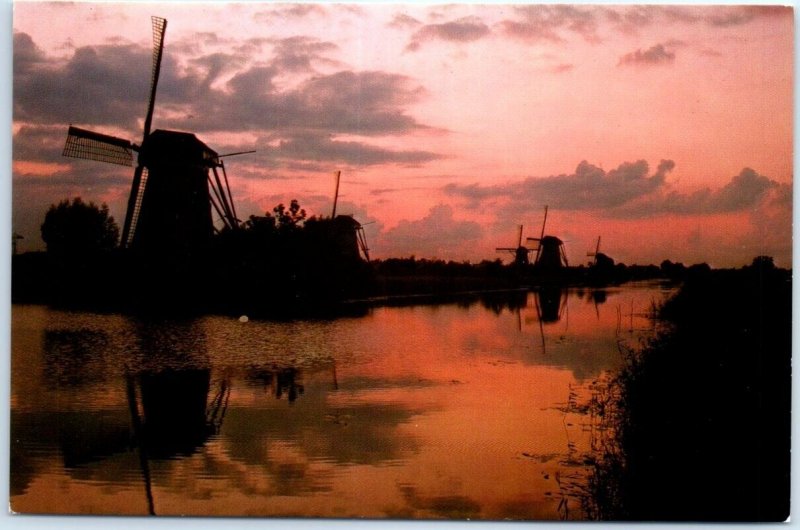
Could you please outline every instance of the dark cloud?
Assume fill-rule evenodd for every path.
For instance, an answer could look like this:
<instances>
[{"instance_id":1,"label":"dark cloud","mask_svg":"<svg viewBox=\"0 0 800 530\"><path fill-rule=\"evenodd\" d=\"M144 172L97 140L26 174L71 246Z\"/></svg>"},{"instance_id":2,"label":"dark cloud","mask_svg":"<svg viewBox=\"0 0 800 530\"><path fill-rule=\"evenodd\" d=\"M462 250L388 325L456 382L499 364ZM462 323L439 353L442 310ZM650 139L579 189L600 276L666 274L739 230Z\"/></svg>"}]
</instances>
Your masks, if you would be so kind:
<instances>
[{"instance_id":1,"label":"dark cloud","mask_svg":"<svg viewBox=\"0 0 800 530\"><path fill-rule=\"evenodd\" d=\"M271 154L277 160L289 161L320 162L324 161L345 163L354 166L366 166L379 164L392 163L407 165L414 165L442 158L435 153L423 151L395 151L372 146L362 142L346 141L337 140L328 135L312 133L294 135L280 142L276 147L270 148Z\"/></svg>"},{"instance_id":2,"label":"dark cloud","mask_svg":"<svg viewBox=\"0 0 800 530\"><path fill-rule=\"evenodd\" d=\"M414 33L406 49L410 51L415 51L419 49L423 43L438 40L462 43L470 42L478 40L489 35L491 31L488 26L479 19L475 17L466 17L454 21L438 24L430 24L422 27Z\"/></svg>"},{"instance_id":3,"label":"dark cloud","mask_svg":"<svg viewBox=\"0 0 800 530\"><path fill-rule=\"evenodd\" d=\"M21 160L45 163L67 163L68 159L61 156L67 135L67 125L38 126L30 125L22 125L12 136L12 156L14 160Z\"/></svg>"},{"instance_id":4,"label":"dark cloud","mask_svg":"<svg viewBox=\"0 0 800 530\"><path fill-rule=\"evenodd\" d=\"M621 207L617 212L618 216L636 218L660 214L697 215L739 212L754 208L769 196L777 199L781 197L791 196L791 187L785 184L781 184L762 175L749 168L745 168L723 187L717 190L706 188L687 194L665 189L649 196L644 196Z\"/></svg>"},{"instance_id":5,"label":"dark cloud","mask_svg":"<svg viewBox=\"0 0 800 530\"><path fill-rule=\"evenodd\" d=\"M355 72L345 71L312 78L293 89L281 92L275 89L273 79L278 72L273 68L256 67L234 77L228 84L228 93L215 93L210 95L208 104L204 106L206 114L202 126L211 130L223 130L237 128L241 130L310 131L368 136L404 134L426 128L404 112L405 107L421 97L423 89L411 85L411 80L403 76L381 72Z\"/></svg>"},{"instance_id":6,"label":"dark cloud","mask_svg":"<svg viewBox=\"0 0 800 530\"><path fill-rule=\"evenodd\" d=\"M746 24L760 17L782 15L787 7L777 6L714 6L712 10L706 7L646 5L615 6L539 5L526 5L515 8L516 16L502 21L499 25L502 33L509 37L532 43L541 42L562 42L572 33L592 43L601 42L601 30L607 23L613 31L625 34L637 34L656 25L678 24L722 27Z\"/></svg>"},{"instance_id":7,"label":"dark cloud","mask_svg":"<svg viewBox=\"0 0 800 530\"><path fill-rule=\"evenodd\" d=\"M46 63L46 57L40 48L36 45L28 34L24 33L15 33L13 36L13 46L14 60L13 69L14 75L23 75L43 63Z\"/></svg>"},{"instance_id":8,"label":"dark cloud","mask_svg":"<svg viewBox=\"0 0 800 530\"><path fill-rule=\"evenodd\" d=\"M547 204L557 209L579 211L598 211L607 217L632 219L664 214L689 215L704 215L740 212L754 208L768 197L777 204L780 200L791 207L791 186L774 181L748 168L744 169L723 187L716 190L708 188L689 193L672 190L666 182L666 175L676 167L672 160L663 160L651 175L647 161L640 160L636 162L627 162L608 172L587 162L581 162L573 174L538 178L529 178L519 182L496 186L465 185L449 184L443 188L447 194L466 199L470 207L479 208L499 199L503 200L504 208L512 216L519 212L530 211L530 204Z\"/></svg>"},{"instance_id":9,"label":"dark cloud","mask_svg":"<svg viewBox=\"0 0 800 530\"><path fill-rule=\"evenodd\" d=\"M20 175L12 181L14 187L20 189L29 188L42 192L51 191L60 192L65 196L75 191L68 192L67 190L81 190L92 193L98 196L121 186L130 186L133 174L133 169L129 175L119 171L110 170L106 167L93 165L93 167L85 166L81 172L82 167L76 167L67 171L60 171L51 175L41 176L35 176ZM86 200L95 200L90 197Z\"/></svg>"},{"instance_id":10,"label":"dark cloud","mask_svg":"<svg viewBox=\"0 0 800 530\"><path fill-rule=\"evenodd\" d=\"M313 72L313 63L320 62L336 65L341 63L326 58L324 54L337 50L338 46L333 43L320 41L309 37L298 36L279 40L275 43L275 52L276 56L272 65L282 71L295 72Z\"/></svg>"},{"instance_id":11,"label":"dark cloud","mask_svg":"<svg viewBox=\"0 0 800 530\"><path fill-rule=\"evenodd\" d=\"M414 255L422 257L434 256L446 259L454 259L465 254L466 249L476 244L483 235L483 229L479 223L471 221L461 221L453 218L453 207L440 204L430 209L427 215L421 219L413 221L403 220L395 227L381 234L380 239L381 246L392 249L393 255L402 256Z\"/></svg>"},{"instance_id":12,"label":"dark cloud","mask_svg":"<svg viewBox=\"0 0 800 530\"><path fill-rule=\"evenodd\" d=\"M664 185L666 175L674 166L673 161L665 160L660 163L656 172L650 175L648 162L641 160L634 162L626 162L608 172L583 160L573 173L543 178L528 178L521 182L497 186L488 186L447 184L443 190L448 194L467 198L475 207L484 199L503 197L520 204L548 204L560 209L574 210L611 209L622 206L637 197L651 193Z\"/></svg>"},{"instance_id":13,"label":"dark cloud","mask_svg":"<svg viewBox=\"0 0 800 530\"><path fill-rule=\"evenodd\" d=\"M21 46L14 48L14 120L43 123L60 122L66 124L73 121L131 127L144 115L150 78L150 50L132 45L100 46L78 48L70 59L64 62L43 57L27 35L17 34L14 41Z\"/></svg>"},{"instance_id":14,"label":"dark cloud","mask_svg":"<svg viewBox=\"0 0 800 530\"><path fill-rule=\"evenodd\" d=\"M724 27L742 25L749 23L759 18L780 15L784 14L786 9L791 9L784 6L753 6L741 5L715 6L711 9L703 6L663 6L657 5L641 6L618 6L602 8L605 18L612 23L616 30L626 33L637 33L641 30L645 30L654 25L673 24L684 24L693 25L700 24L715 27Z\"/></svg>"},{"instance_id":15,"label":"dark cloud","mask_svg":"<svg viewBox=\"0 0 800 530\"><path fill-rule=\"evenodd\" d=\"M726 27L746 24L758 18L767 17L785 14L787 10L792 8L787 6L772 6L744 5L733 7L720 13L714 12L704 17L704 21L709 25Z\"/></svg>"},{"instance_id":16,"label":"dark cloud","mask_svg":"<svg viewBox=\"0 0 800 530\"><path fill-rule=\"evenodd\" d=\"M424 96L424 89L405 76L379 71L358 72L342 71L325 75L315 75L287 89L279 89L281 75L288 73L313 73L314 62L334 63L325 56L338 48L334 44L303 37L271 41L274 48L274 62L243 68L249 58L241 53L212 53L191 58L181 67L173 54L165 53L156 101L155 127L193 131L258 132L284 142L283 153L304 152L313 145L322 149L314 158L319 161L324 154L334 156L334 160L366 165L388 161L406 164L420 163L438 158L435 154L424 152L401 152L371 147L364 143L319 140L340 135L375 136L402 135L428 128L406 113L406 108ZM128 44L78 48L66 61L46 57L26 34L16 34L14 100L15 119L24 123L73 123L95 127L102 133L104 128L127 129L131 140L138 140L140 124L145 115L150 79L151 49ZM236 68L239 72L224 81Z\"/></svg>"},{"instance_id":17,"label":"dark cloud","mask_svg":"<svg viewBox=\"0 0 800 530\"><path fill-rule=\"evenodd\" d=\"M538 42L542 41L559 42L563 40L562 33L566 31L578 34L586 40L592 42L599 42L597 9L566 5L529 5L516 7L515 11L518 16L517 18L504 20L500 24L503 33L510 37L530 42Z\"/></svg>"},{"instance_id":18,"label":"dark cloud","mask_svg":"<svg viewBox=\"0 0 800 530\"><path fill-rule=\"evenodd\" d=\"M674 62L675 58L675 53L667 49L664 44L657 44L644 51L639 49L634 52L629 53L620 58L618 66L633 65L655 65L668 64Z\"/></svg>"}]
</instances>

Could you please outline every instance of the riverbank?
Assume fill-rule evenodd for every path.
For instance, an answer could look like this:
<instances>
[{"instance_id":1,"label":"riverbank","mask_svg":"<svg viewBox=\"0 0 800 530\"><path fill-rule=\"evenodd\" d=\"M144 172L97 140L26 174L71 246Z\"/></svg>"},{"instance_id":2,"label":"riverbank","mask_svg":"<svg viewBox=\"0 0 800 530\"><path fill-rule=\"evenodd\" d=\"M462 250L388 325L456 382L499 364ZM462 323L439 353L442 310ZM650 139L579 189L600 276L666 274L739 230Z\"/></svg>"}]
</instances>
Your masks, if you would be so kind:
<instances>
[{"instance_id":1,"label":"riverbank","mask_svg":"<svg viewBox=\"0 0 800 530\"><path fill-rule=\"evenodd\" d=\"M603 403L604 423L615 433L599 456L590 483L587 510L592 518L606 520L663 521L784 521L789 517L791 401L791 272L774 268L770 260L754 261L754 265L740 270L716 271L688 278L679 293L662 307L660 315L672 328L640 351L628 353L625 366L611 382L598 403Z\"/></svg>"},{"instance_id":2,"label":"riverbank","mask_svg":"<svg viewBox=\"0 0 800 530\"><path fill-rule=\"evenodd\" d=\"M304 316L346 314L365 305L398 304L444 301L545 287L563 288L580 287L600 288L632 281L659 279L679 280L693 268L663 270L655 266L618 265L612 273L599 274L593 268L581 266L546 272L533 267L504 264L499 260L474 263L409 258L365 261L349 255L344 257L329 253L307 257L296 252L262 253L257 255L210 252L190 261L139 259L129 251L117 249L89 256L56 257L42 251L14 256L12 260L12 302L106 312L157 314L245 314L277 319Z\"/></svg>"}]
</instances>

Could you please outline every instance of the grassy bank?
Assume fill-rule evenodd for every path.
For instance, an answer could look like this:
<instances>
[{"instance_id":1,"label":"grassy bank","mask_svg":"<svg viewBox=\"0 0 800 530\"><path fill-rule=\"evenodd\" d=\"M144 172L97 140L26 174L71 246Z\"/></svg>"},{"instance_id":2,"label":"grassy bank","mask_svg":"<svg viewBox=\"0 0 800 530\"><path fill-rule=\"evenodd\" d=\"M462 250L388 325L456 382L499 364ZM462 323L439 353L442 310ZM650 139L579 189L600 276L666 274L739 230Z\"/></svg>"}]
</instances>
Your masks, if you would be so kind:
<instances>
[{"instance_id":1,"label":"grassy bank","mask_svg":"<svg viewBox=\"0 0 800 530\"><path fill-rule=\"evenodd\" d=\"M614 433L599 458L590 482L589 516L600 519L650 521L784 521L789 515L791 371L791 272L773 268L770 260L758 261L742 270L709 272L689 277L680 292L661 309L660 316L671 324L671 329L638 352L629 352L625 366L613 380L606 394L606 419Z\"/></svg>"}]
</instances>

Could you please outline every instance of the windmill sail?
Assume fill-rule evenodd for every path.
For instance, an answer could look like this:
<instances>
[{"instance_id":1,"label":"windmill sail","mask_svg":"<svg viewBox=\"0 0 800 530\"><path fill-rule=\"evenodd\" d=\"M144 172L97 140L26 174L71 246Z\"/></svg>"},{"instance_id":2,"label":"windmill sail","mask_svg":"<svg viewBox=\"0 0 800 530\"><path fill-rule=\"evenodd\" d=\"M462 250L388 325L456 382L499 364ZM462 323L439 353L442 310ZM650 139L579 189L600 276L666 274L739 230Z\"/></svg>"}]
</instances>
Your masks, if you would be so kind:
<instances>
[{"instance_id":1,"label":"windmill sail","mask_svg":"<svg viewBox=\"0 0 800 530\"><path fill-rule=\"evenodd\" d=\"M156 91L160 72L164 43L164 39L167 23L166 19L154 16L151 17L153 33L153 61L152 66L150 94L147 113L144 126L144 139L148 136L150 132L155 102Z\"/></svg>"},{"instance_id":2,"label":"windmill sail","mask_svg":"<svg viewBox=\"0 0 800 530\"><path fill-rule=\"evenodd\" d=\"M134 145L129 141L124 139L70 126L68 132L66 143L62 155L68 157L98 161L127 166L133 166L133 155Z\"/></svg>"},{"instance_id":3,"label":"windmill sail","mask_svg":"<svg viewBox=\"0 0 800 530\"><path fill-rule=\"evenodd\" d=\"M153 57L150 92L147 114L145 119L142 145L144 145L150 133L155 102L155 98L163 53L164 39L167 23L166 19L153 16L151 18L153 33ZM131 187L126 215L123 226L122 243L124 247L129 246L133 239L143 196L142 179L143 172L146 179L146 172L140 161L135 171Z\"/></svg>"}]
</instances>

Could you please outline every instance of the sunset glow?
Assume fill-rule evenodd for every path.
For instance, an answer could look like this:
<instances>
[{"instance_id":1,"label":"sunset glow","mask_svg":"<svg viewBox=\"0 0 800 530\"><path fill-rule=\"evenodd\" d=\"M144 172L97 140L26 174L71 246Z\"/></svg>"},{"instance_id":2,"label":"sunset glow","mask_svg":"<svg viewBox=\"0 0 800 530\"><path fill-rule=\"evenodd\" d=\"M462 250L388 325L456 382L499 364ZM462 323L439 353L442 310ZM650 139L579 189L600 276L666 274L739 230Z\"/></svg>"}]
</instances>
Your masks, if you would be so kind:
<instances>
[{"instance_id":1,"label":"sunset glow","mask_svg":"<svg viewBox=\"0 0 800 530\"><path fill-rule=\"evenodd\" d=\"M793 11L788 7L351 4L14 3L13 230L22 235L20 251L43 249L38 230L48 206L70 196L108 205L118 224L123 220L133 169L61 157L68 124L141 141L151 70L151 14L168 19L163 69L157 95L154 128L191 131L219 153L258 151L225 160L238 212L242 219L295 199L312 215L331 215L335 170L343 171L338 212L354 215L365 227L372 255L379 258L414 256L458 260L510 259L494 249L513 244L520 223L528 236L538 235L545 205L549 205L547 232L565 240L570 264L581 264L602 235L603 252L624 263L706 262L715 267L746 265L757 255L772 255L779 266L791 266L793 155Z\"/></svg>"}]
</instances>

